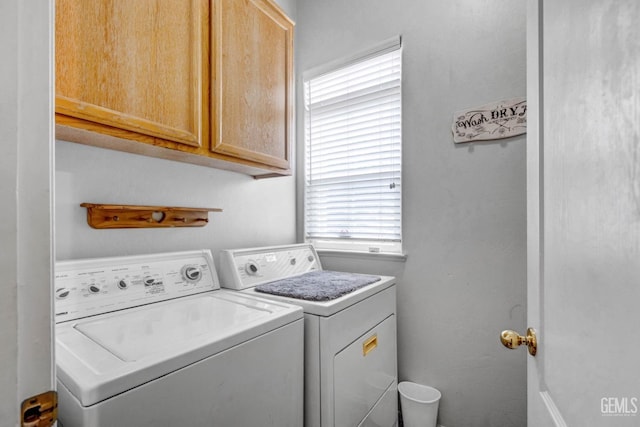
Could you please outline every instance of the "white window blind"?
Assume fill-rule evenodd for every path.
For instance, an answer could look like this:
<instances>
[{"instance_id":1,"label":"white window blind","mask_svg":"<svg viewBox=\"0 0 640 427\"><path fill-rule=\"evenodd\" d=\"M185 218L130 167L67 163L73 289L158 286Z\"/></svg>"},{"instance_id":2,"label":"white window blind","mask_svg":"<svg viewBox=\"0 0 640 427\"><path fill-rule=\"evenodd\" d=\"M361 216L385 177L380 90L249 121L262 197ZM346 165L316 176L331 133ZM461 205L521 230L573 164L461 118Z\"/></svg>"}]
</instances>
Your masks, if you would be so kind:
<instances>
[{"instance_id":1,"label":"white window blind","mask_svg":"<svg viewBox=\"0 0 640 427\"><path fill-rule=\"evenodd\" d=\"M401 51L399 44L392 49L384 49L382 53L368 55L362 59L304 81L305 107L305 233L307 241L322 242L327 249L355 249L344 245L347 241L370 251L400 251L401 233Z\"/></svg>"}]
</instances>

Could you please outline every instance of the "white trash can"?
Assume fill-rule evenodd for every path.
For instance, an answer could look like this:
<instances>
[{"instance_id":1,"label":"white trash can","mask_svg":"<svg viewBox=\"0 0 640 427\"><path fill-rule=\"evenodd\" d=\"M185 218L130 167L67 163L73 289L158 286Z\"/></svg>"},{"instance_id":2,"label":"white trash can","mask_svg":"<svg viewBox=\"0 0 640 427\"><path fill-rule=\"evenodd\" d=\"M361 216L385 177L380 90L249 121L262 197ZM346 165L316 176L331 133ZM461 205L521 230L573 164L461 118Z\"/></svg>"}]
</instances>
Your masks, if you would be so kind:
<instances>
[{"instance_id":1,"label":"white trash can","mask_svg":"<svg viewBox=\"0 0 640 427\"><path fill-rule=\"evenodd\" d=\"M401 410L404 427L436 427L438 409L441 393L435 388L406 381L398 383L398 390L400 394L400 398Z\"/></svg>"}]
</instances>

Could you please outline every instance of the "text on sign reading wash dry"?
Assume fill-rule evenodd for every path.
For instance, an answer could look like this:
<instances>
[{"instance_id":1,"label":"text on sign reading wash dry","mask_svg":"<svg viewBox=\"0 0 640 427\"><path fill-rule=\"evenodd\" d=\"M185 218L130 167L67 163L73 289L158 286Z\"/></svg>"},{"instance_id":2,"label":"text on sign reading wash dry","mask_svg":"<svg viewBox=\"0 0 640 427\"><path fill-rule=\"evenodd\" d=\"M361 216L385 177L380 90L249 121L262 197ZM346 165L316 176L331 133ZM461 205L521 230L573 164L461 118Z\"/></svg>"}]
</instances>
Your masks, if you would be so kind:
<instances>
[{"instance_id":1,"label":"text on sign reading wash dry","mask_svg":"<svg viewBox=\"0 0 640 427\"><path fill-rule=\"evenodd\" d=\"M480 140L493 140L506 138L522 134L526 132L527 117L527 109L526 98L520 97L511 99L494 102L478 107L459 111L455 113L452 128L455 143L459 143L470 142Z\"/></svg>"}]
</instances>

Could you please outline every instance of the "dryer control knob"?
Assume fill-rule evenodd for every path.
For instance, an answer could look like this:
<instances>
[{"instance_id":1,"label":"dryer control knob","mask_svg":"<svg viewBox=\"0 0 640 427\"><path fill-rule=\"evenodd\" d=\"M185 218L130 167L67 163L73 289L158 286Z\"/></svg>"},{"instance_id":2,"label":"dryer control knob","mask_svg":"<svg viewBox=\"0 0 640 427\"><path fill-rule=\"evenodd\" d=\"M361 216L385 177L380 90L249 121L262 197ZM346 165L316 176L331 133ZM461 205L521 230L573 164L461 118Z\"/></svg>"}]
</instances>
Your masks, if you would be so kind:
<instances>
[{"instance_id":1,"label":"dryer control knob","mask_svg":"<svg viewBox=\"0 0 640 427\"><path fill-rule=\"evenodd\" d=\"M143 279L143 284L146 286L151 286L155 284L155 280L154 277L150 276L145 276Z\"/></svg>"},{"instance_id":2,"label":"dryer control knob","mask_svg":"<svg viewBox=\"0 0 640 427\"><path fill-rule=\"evenodd\" d=\"M251 261L250 261L245 264L245 270L249 275L253 275L257 274L258 270L259 270L258 266L255 262Z\"/></svg>"},{"instance_id":3,"label":"dryer control knob","mask_svg":"<svg viewBox=\"0 0 640 427\"><path fill-rule=\"evenodd\" d=\"M187 265L182 268L182 275L184 279L188 282L195 283L201 279L202 275L202 271L199 266L191 265Z\"/></svg>"},{"instance_id":4,"label":"dryer control knob","mask_svg":"<svg viewBox=\"0 0 640 427\"><path fill-rule=\"evenodd\" d=\"M69 296L70 292L70 290L66 288L58 288L57 290L56 288L55 295L56 299L61 299L59 300L65 299Z\"/></svg>"},{"instance_id":5,"label":"dryer control knob","mask_svg":"<svg viewBox=\"0 0 640 427\"><path fill-rule=\"evenodd\" d=\"M128 288L129 286L128 282L126 280L122 279L117 282L117 287L122 290L124 290Z\"/></svg>"},{"instance_id":6,"label":"dryer control knob","mask_svg":"<svg viewBox=\"0 0 640 427\"><path fill-rule=\"evenodd\" d=\"M99 285L95 283L93 283L89 285L88 289L90 293L95 293L93 294L99 293L101 289Z\"/></svg>"}]
</instances>

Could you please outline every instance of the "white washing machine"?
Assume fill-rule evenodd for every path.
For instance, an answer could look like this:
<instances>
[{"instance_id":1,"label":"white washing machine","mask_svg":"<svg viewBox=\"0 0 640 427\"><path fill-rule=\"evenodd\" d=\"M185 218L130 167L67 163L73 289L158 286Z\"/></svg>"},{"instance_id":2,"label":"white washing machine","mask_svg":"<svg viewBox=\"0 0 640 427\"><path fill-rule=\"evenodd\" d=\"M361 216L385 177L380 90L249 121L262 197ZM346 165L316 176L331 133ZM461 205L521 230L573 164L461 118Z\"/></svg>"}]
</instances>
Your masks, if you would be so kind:
<instances>
[{"instance_id":1,"label":"white washing machine","mask_svg":"<svg viewBox=\"0 0 640 427\"><path fill-rule=\"evenodd\" d=\"M309 244L221 251L219 263L222 286L243 291L244 295L257 295L276 301L300 305L304 309L305 333L305 427L391 427L397 425L396 291L395 277L372 277L373 282L346 293L351 287L351 278L360 279L359 275L334 277L331 272L324 272L315 249ZM337 292L344 295L328 300L325 289L346 282ZM299 293L310 294L312 300L299 299ZM271 292L275 286L278 295L259 292L260 288Z\"/></svg>"},{"instance_id":2,"label":"white washing machine","mask_svg":"<svg viewBox=\"0 0 640 427\"><path fill-rule=\"evenodd\" d=\"M303 422L303 311L297 306L220 289L211 253L205 250L176 253L57 262L55 274L56 357L60 423L66 427L214 426L219 427L300 427Z\"/></svg>"}]
</instances>

